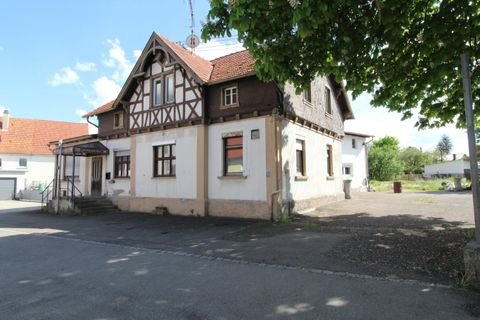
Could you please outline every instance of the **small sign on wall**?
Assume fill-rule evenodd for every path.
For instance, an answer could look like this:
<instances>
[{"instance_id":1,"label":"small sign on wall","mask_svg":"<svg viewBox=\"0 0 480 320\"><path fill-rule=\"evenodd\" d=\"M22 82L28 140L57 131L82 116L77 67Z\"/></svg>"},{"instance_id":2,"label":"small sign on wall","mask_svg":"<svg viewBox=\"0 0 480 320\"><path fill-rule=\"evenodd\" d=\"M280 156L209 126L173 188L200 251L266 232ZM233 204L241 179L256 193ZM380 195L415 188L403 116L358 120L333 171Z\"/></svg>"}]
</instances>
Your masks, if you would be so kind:
<instances>
[{"instance_id":1,"label":"small sign on wall","mask_svg":"<svg viewBox=\"0 0 480 320\"><path fill-rule=\"evenodd\" d=\"M251 140L258 139L260 139L260 133L259 129L254 129L252 130L251 131Z\"/></svg>"}]
</instances>

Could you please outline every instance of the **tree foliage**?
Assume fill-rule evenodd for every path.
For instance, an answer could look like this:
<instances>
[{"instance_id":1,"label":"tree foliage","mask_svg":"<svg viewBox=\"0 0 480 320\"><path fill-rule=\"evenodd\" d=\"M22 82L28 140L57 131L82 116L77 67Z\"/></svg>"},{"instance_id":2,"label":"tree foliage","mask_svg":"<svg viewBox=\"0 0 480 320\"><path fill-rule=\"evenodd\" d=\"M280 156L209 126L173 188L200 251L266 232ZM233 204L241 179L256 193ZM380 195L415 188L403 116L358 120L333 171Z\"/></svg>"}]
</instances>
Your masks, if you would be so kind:
<instances>
[{"instance_id":1,"label":"tree foliage","mask_svg":"<svg viewBox=\"0 0 480 320\"><path fill-rule=\"evenodd\" d=\"M418 107L420 115L416 123L420 128L440 126L457 121L457 126L465 123L459 55L467 51L471 58L472 93L476 103L480 103L480 0L332 0L328 1L308 0L210 0L211 7L202 31L202 39L230 35L232 30L238 30L238 38L257 60L256 69L258 76L264 80L294 83L300 91L317 75L334 75L339 79L347 79L347 89L352 91L354 98L364 91L373 94L373 106L383 106L402 113L405 119L411 117ZM476 121L480 120L480 113L475 113Z\"/></svg>"},{"instance_id":2,"label":"tree foliage","mask_svg":"<svg viewBox=\"0 0 480 320\"><path fill-rule=\"evenodd\" d=\"M368 162L370 179L384 181L392 180L403 172L403 168L402 163L399 158L400 149L399 146L399 142L396 138L389 136L384 137L384 138L374 141L368 153Z\"/></svg>"},{"instance_id":3,"label":"tree foliage","mask_svg":"<svg viewBox=\"0 0 480 320\"><path fill-rule=\"evenodd\" d=\"M452 149L453 146L451 141L449 137L446 135L442 135L442 136L436 147L436 149L440 154L440 160L442 161L444 160L444 156L448 155Z\"/></svg>"},{"instance_id":4,"label":"tree foliage","mask_svg":"<svg viewBox=\"0 0 480 320\"><path fill-rule=\"evenodd\" d=\"M400 151L399 158L403 165L404 173L409 174L422 174L424 171L424 166L433 162L432 154L427 152L423 152L423 151L417 148L413 147L408 147Z\"/></svg>"}]
</instances>

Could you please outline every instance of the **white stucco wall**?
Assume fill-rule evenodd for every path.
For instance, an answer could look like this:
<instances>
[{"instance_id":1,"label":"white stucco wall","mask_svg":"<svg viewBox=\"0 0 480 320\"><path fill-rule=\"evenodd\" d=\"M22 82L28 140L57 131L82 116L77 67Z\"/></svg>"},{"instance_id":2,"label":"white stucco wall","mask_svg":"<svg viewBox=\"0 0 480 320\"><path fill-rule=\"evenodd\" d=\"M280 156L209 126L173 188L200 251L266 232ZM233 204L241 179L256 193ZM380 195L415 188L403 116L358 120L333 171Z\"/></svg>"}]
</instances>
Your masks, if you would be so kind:
<instances>
[{"instance_id":1,"label":"white stucco wall","mask_svg":"<svg viewBox=\"0 0 480 320\"><path fill-rule=\"evenodd\" d=\"M104 158L104 173L110 172L110 180L103 179L103 188L104 192L109 196L115 195L122 196L126 196L130 195L130 178L115 178L114 166L115 156L116 152L130 151L131 147L131 138L122 138L124 139L106 140L101 142L108 148L110 152L108 156ZM130 158L132 162L132 156L130 153Z\"/></svg>"},{"instance_id":2,"label":"white stucco wall","mask_svg":"<svg viewBox=\"0 0 480 320\"><path fill-rule=\"evenodd\" d=\"M366 191L366 180L368 175L367 170L366 146L364 145L366 138L358 136L346 134L342 142L342 161L343 167L349 166L351 169L351 174L349 175L344 174L342 179L347 179L351 180L351 186L353 190ZM355 144L356 148L352 148L352 139L355 139Z\"/></svg>"},{"instance_id":3,"label":"white stucco wall","mask_svg":"<svg viewBox=\"0 0 480 320\"><path fill-rule=\"evenodd\" d=\"M135 167L130 170L136 170L136 197L178 198L191 199L196 198L197 132L197 127L186 127L135 135L132 139L136 139L136 162ZM176 177L153 177L153 146L169 143L174 141L176 145Z\"/></svg>"},{"instance_id":4,"label":"white stucco wall","mask_svg":"<svg viewBox=\"0 0 480 320\"><path fill-rule=\"evenodd\" d=\"M53 180L54 172L54 167L55 157L52 155L35 155L13 154L2 154L0 157L2 163L0 169L0 177L5 178L16 178L17 182L16 187L16 192L29 188L33 185L38 185L39 183L48 184ZM19 168L19 158L23 158L27 159L27 168Z\"/></svg>"},{"instance_id":5,"label":"white stucco wall","mask_svg":"<svg viewBox=\"0 0 480 320\"><path fill-rule=\"evenodd\" d=\"M75 194L79 196L78 189L84 195L89 195L89 187L86 183L85 178L86 162L88 158L76 156L74 162L79 164L79 171L75 173L76 178L74 182L75 185L78 190L75 190ZM63 180L64 176L64 172L68 177L72 173L64 171L64 167L65 164L62 158L61 177L61 183L60 188L62 189L61 194L62 194L68 190L72 190L70 186L67 187L68 183ZM54 174L54 170L52 165L52 178Z\"/></svg>"},{"instance_id":6,"label":"white stucco wall","mask_svg":"<svg viewBox=\"0 0 480 320\"><path fill-rule=\"evenodd\" d=\"M464 169L469 169L470 167L469 162L464 160L455 160L453 161L447 161L429 165L424 165L424 174L426 177L430 177L433 175L448 175L446 174L453 175L459 175L464 176Z\"/></svg>"},{"instance_id":7,"label":"white stucco wall","mask_svg":"<svg viewBox=\"0 0 480 320\"><path fill-rule=\"evenodd\" d=\"M336 195L343 192L342 168L341 157L341 142L332 138L300 126L288 121L282 121L282 128L283 143L282 152L283 192L283 199L290 200L304 200L326 196ZM304 140L306 162L306 180L300 181L296 181L296 139ZM334 178L329 180L327 177L327 144L332 145Z\"/></svg>"},{"instance_id":8,"label":"white stucco wall","mask_svg":"<svg viewBox=\"0 0 480 320\"><path fill-rule=\"evenodd\" d=\"M266 176L265 133L265 118L248 119L210 125L208 128L208 195L209 199L221 199L266 201ZM243 154L244 178L234 178L232 179L223 177L223 135L236 132L242 132L243 136ZM251 140L251 130L259 129L260 134L260 138Z\"/></svg>"}]
</instances>

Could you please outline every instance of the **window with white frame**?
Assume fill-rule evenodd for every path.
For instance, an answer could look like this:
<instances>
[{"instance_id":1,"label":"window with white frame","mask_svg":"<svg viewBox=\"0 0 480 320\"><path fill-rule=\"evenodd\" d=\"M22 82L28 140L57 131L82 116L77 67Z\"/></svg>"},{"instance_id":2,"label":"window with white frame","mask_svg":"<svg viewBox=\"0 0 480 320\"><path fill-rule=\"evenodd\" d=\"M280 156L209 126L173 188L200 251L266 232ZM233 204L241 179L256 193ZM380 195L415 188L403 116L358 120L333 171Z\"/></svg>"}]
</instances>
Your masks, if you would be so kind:
<instances>
[{"instance_id":1,"label":"window with white frame","mask_svg":"<svg viewBox=\"0 0 480 320\"><path fill-rule=\"evenodd\" d=\"M128 150L126 151L117 151L115 152L114 161L114 177L117 178L126 178L130 177L130 151Z\"/></svg>"},{"instance_id":2,"label":"window with white frame","mask_svg":"<svg viewBox=\"0 0 480 320\"><path fill-rule=\"evenodd\" d=\"M174 84L174 76L173 74L169 74L165 76L164 84L165 82L165 104L174 102L174 89L175 91Z\"/></svg>"},{"instance_id":3,"label":"window with white frame","mask_svg":"<svg viewBox=\"0 0 480 320\"><path fill-rule=\"evenodd\" d=\"M20 168L27 168L27 159L25 158L19 158L19 160L18 164Z\"/></svg>"},{"instance_id":4,"label":"window with white frame","mask_svg":"<svg viewBox=\"0 0 480 320\"><path fill-rule=\"evenodd\" d=\"M334 176L333 163L333 150L332 145L327 145L326 148L326 155L327 173L328 177L332 177Z\"/></svg>"},{"instance_id":5,"label":"window with white frame","mask_svg":"<svg viewBox=\"0 0 480 320\"><path fill-rule=\"evenodd\" d=\"M224 168L223 172L225 176L234 175L243 175L243 136L237 135L233 136L228 136L223 138L224 156Z\"/></svg>"},{"instance_id":6,"label":"window with white frame","mask_svg":"<svg viewBox=\"0 0 480 320\"><path fill-rule=\"evenodd\" d=\"M238 105L238 89L236 85L235 86L231 86L223 88L222 91L222 106L228 107L230 106L234 106Z\"/></svg>"},{"instance_id":7,"label":"window with white frame","mask_svg":"<svg viewBox=\"0 0 480 320\"><path fill-rule=\"evenodd\" d=\"M153 105L156 106L160 106L162 103L162 83L161 79L158 79L154 81L154 94Z\"/></svg>"},{"instance_id":8,"label":"window with white frame","mask_svg":"<svg viewBox=\"0 0 480 320\"><path fill-rule=\"evenodd\" d=\"M154 155L153 162L154 160L153 171L153 177L175 177L176 173L176 143L171 143L173 144L168 144L156 146L153 147Z\"/></svg>"},{"instance_id":9,"label":"window with white frame","mask_svg":"<svg viewBox=\"0 0 480 320\"><path fill-rule=\"evenodd\" d=\"M305 153L305 141L300 139L296 139L296 176L306 176Z\"/></svg>"},{"instance_id":10,"label":"window with white frame","mask_svg":"<svg viewBox=\"0 0 480 320\"><path fill-rule=\"evenodd\" d=\"M311 83L303 92L303 96L304 102L308 102L306 103L310 104L312 103L312 96Z\"/></svg>"},{"instance_id":11,"label":"window with white frame","mask_svg":"<svg viewBox=\"0 0 480 320\"><path fill-rule=\"evenodd\" d=\"M353 175L353 171L352 164L343 164L342 171L344 172L342 172L344 176L351 176Z\"/></svg>"},{"instance_id":12,"label":"window with white frame","mask_svg":"<svg viewBox=\"0 0 480 320\"><path fill-rule=\"evenodd\" d=\"M119 111L119 112L114 113L114 121L113 128L116 129L120 129L124 127L124 115L123 111Z\"/></svg>"},{"instance_id":13,"label":"window with white frame","mask_svg":"<svg viewBox=\"0 0 480 320\"><path fill-rule=\"evenodd\" d=\"M330 115L332 114L331 96L331 92L329 88L327 87L325 87L325 112Z\"/></svg>"}]
</instances>

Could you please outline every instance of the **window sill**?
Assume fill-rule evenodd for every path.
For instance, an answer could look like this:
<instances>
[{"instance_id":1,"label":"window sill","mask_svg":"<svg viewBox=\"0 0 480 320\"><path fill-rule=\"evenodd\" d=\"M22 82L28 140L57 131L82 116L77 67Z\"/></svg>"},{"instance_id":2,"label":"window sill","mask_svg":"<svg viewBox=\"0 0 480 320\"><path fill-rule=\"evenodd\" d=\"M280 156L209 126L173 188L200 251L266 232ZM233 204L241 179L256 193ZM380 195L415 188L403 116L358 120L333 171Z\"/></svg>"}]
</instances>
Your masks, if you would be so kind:
<instances>
[{"instance_id":1,"label":"window sill","mask_svg":"<svg viewBox=\"0 0 480 320\"><path fill-rule=\"evenodd\" d=\"M153 176L152 179L162 179L166 178L169 179L173 179L177 177L174 175L172 176Z\"/></svg>"},{"instance_id":2,"label":"window sill","mask_svg":"<svg viewBox=\"0 0 480 320\"><path fill-rule=\"evenodd\" d=\"M118 179L123 180L130 179L130 176L122 176L120 177L114 177L114 179Z\"/></svg>"},{"instance_id":3,"label":"window sill","mask_svg":"<svg viewBox=\"0 0 480 320\"><path fill-rule=\"evenodd\" d=\"M229 109L239 107L239 103L235 103L237 104L226 105L222 105L220 106L220 110Z\"/></svg>"},{"instance_id":4,"label":"window sill","mask_svg":"<svg viewBox=\"0 0 480 320\"><path fill-rule=\"evenodd\" d=\"M295 181L306 181L308 180L308 176L295 176Z\"/></svg>"},{"instance_id":5,"label":"window sill","mask_svg":"<svg viewBox=\"0 0 480 320\"><path fill-rule=\"evenodd\" d=\"M333 114L331 113L325 112L325 116L328 118L333 119Z\"/></svg>"},{"instance_id":6,"label":"window sill","mask_svg":"<svg viewBox=\"0 0 480 320\"><path fill-rule=\"evenodd\" d=\"M327 175L326 180L332 181L330 180L335 180L335 176L328 176Z\"/></svg>"},{"instance_id":7,"label":"window sill","mask_svg":"<svg viewBox=\"0 0 480 320\"><path fill-rule=\"evenodd\" d=\"M309 107L310 107L314 106L311 104L313 103L305 99L303 99L304 106L305 105Z\"/></svg>"},{"instance_id":8,"label":"window sill","mask_svg":"<svg viewBox=\"0 0 480 320\"><path fill-rule=\"evenodd\" d=\"M221 180L243 180L247 178L247 176L245 175L226 175L222 176L218 176L217 178Z\"/></svg>"}]
</instances>

